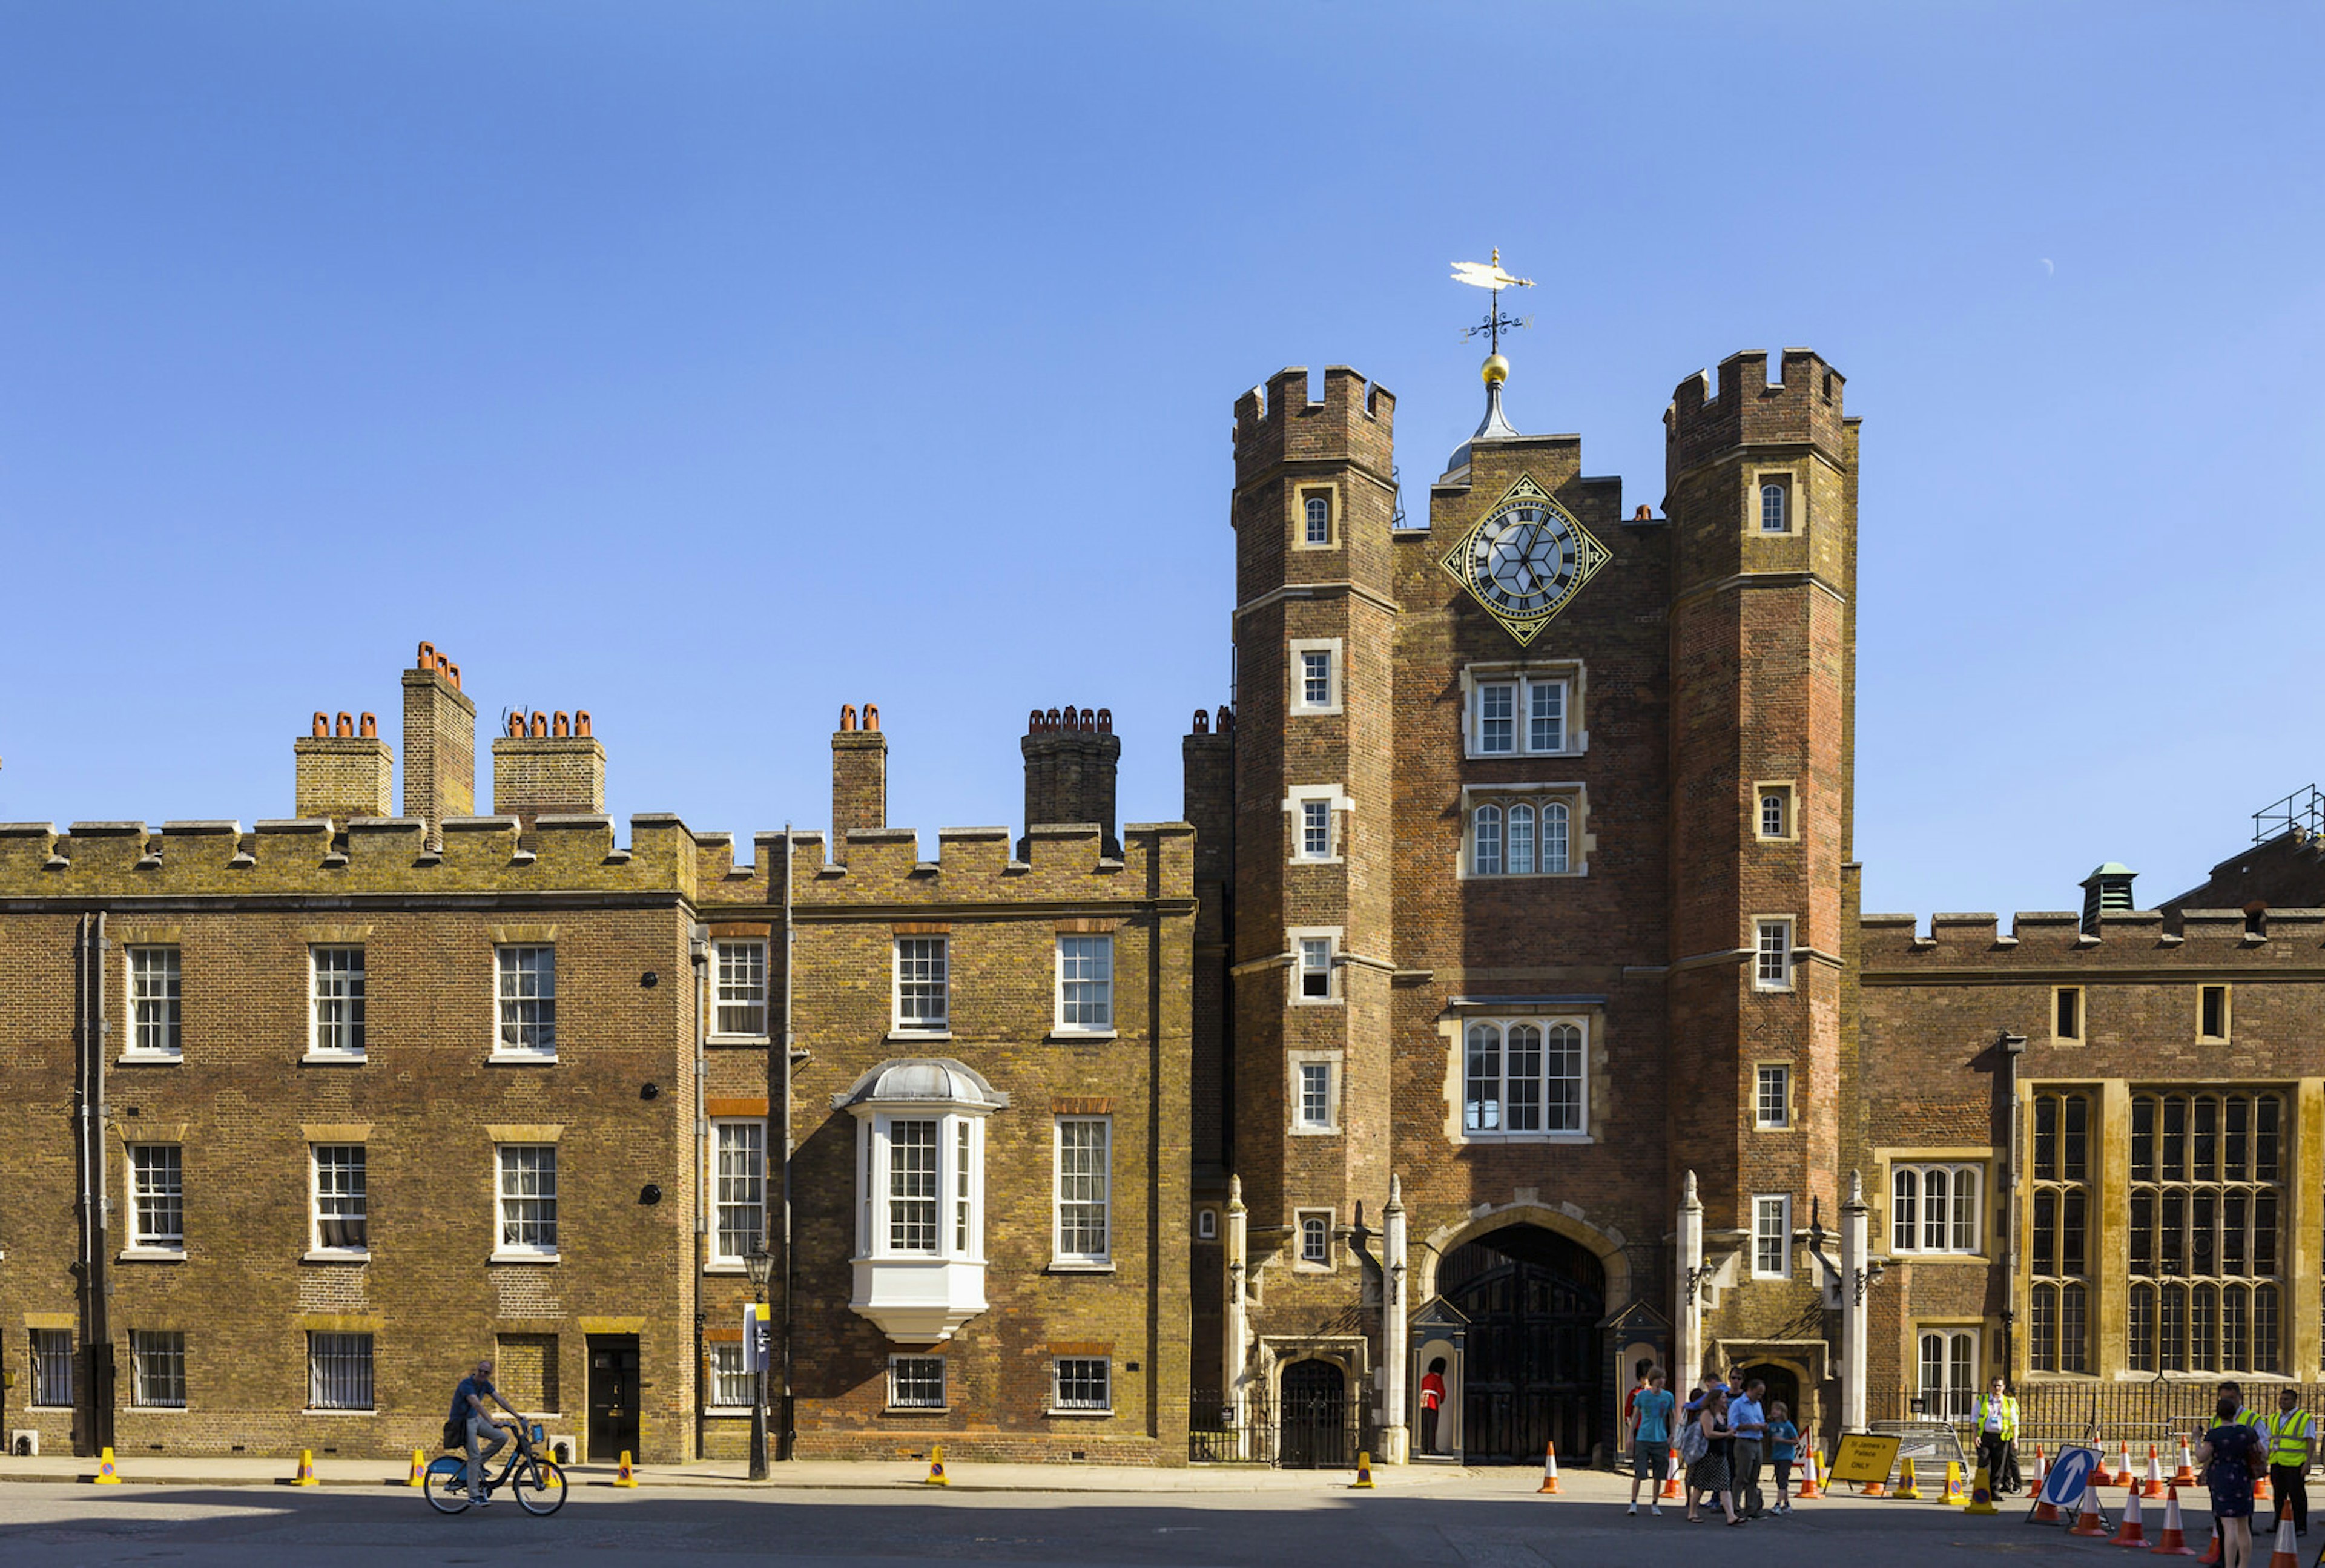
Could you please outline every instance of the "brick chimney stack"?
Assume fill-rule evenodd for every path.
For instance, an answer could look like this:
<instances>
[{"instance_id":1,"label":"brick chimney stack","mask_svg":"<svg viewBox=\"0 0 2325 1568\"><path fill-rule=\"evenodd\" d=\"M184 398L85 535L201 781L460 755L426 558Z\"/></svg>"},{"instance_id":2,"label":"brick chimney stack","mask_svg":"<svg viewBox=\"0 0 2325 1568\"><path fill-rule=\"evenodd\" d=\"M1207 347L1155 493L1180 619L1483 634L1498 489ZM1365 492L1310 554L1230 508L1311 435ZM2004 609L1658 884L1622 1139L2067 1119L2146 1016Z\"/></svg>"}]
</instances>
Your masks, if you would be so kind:
<instances>
[{"instance_id":1,"label":"brick chimney stack","mask_svg":"<svg viewBox=\"0 0 2325 1568\"><path fill-rule=\"evenodd\" d=\"M428 844L440 849L442 820L475 815L475 704L461 690L459 667L426 641L420 643L416 667L403 672L404 774L403 815L426 820Z\"/></svg>"},{"instance_id":2,"label":"brick chimney stack","mask_svg":"<svg viewBox=\"0 0 2325 1568\"><path fill-rule=\"evenodd\" d=\"M357 818L392 816L392 751L377 736L375 714L365 711L358 719L345 710L337 714L336 732L329 714L320 710L314 713L310 736L295 740L295 816L306 819L328 819L340 825Z\"/></svg>"},{"instance_id":3,"label":"brick chimney stack","mask_svg":"<svg viewBox=\"0 0 2325 1568\"><path fill-rule=\"evenodd\" d=\"M866 704L859 729L857 709L852 705L843 706L839 728L832 736L833 765L831 857L835 863L845 864L847 834L853 830L885 828L887 739L880 729L877 706Z\"/></svg>"},{"instance_id":4,"label":"brick chimney stack","mask_svg":"<svg viewBox=\"0 0 2325 1568\"><path fill-rule=\"evenodd\" d=\"M510 714L506 734L493 740L493 809L496 814L519 818L522 830L530 833L539 815L560 813L604 814L606 751L593 735L589 710Z\"/></svg>"},{"instance_id":5,"label":"brick chimney stack","mask_svg":"<svg viewBox=\"0 0 2325 1568\"><path fill-rule=\"evenodd\" d=\"M1025 817L1027 828L1056 824L1095 824L1101 831L1107 855L1119 858L1120 849L1116 830L1116 790L1120 740L1113 732L1110 710L1068 708L1033 711L1021 746L1025 764Z\"/></svg>"}]
</instances>

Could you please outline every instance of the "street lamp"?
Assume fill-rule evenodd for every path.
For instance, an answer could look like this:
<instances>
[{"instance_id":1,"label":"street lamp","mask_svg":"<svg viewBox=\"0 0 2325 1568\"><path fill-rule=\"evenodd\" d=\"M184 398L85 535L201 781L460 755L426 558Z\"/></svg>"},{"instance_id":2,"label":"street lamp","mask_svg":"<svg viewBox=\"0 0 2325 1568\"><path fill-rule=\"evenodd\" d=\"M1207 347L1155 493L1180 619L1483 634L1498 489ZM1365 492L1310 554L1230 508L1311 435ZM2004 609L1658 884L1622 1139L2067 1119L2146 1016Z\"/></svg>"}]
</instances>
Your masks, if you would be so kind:
<instances>
[{"instance_id":1,"label":"street lamp","mask_svg":"<svg viewBox=\"0 0 2325 1568\"><path fill-rule=\"evenodd\" d=\"M757 1299L748 1349L754 1369L754 1398L749 1454L748 1479L756 1482L769 1480L767 1441L766 1359L767 1325L767 1287L773 1258L755 1241L744 1260Z\"/></svg>"}]
</instances>

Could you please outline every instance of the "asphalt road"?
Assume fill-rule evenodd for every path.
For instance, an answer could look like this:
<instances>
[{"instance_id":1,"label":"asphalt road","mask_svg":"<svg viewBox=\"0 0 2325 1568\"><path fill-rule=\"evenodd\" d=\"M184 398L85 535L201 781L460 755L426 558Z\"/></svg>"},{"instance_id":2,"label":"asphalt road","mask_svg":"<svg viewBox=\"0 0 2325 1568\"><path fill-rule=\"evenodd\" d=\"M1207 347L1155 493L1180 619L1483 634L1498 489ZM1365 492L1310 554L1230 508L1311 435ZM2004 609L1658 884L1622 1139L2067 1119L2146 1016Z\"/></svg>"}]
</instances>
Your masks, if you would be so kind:
<instances>
[{"instance_id":1,"label":"asphalt road","mask_svg":"<svg viewBox=\"0 0 2325 1568\"><path fill-rule=\"evenodd\" d=\"M875 1568L952 1562L990 1564L1218 1565L1221 1568L1416 1563L1477 1568L1736 1563L1811 1568L1991 1563L1998 1554L2026 1563L2124 1563L2127 1554L2019 1522L2023 1508L1979 1519L1936 1506L1848 1500L1803 1506L1794 1516L1739 1527L1625 1517L1619 1501L1524 1496L1508 1477L1419 1492L1171 1495L883 1492L621 1492L579 1489L560 1516L536 1520L504 1500L484 1512L443 1518L409 1491L146 1487L102 1491L86 1486L23 1484L0 1488L0 1563L52 1566L165 1563L175 1568L259 1568L274 1563L372 1565L553 1561L595 1568L739 1563Z\"/></svg>"}]
</instances>

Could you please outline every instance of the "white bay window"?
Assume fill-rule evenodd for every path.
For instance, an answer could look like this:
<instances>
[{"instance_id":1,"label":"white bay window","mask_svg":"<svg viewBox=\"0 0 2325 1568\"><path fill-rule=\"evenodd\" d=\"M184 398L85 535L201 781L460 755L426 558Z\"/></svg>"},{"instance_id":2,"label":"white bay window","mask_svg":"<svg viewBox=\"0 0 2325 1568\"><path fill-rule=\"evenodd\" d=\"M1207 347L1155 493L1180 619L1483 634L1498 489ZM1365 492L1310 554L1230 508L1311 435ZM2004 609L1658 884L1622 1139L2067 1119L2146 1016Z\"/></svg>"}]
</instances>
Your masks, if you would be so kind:
<instances>
[{"instance_id":1,"label":"white bay window","mask_svg":"<svg viewBox=\"0 0 2325 1568\"><path fill-rule=\"evenodd\" d=\"M973 1070L951 1059L904 1059L884 1062L834 1102L857 1118L857 1222L851 1309L871 1320L891 1339L902 1344L937 1344L986 1310L983 1232L985 1120L1009 1100Z\"/></svg>"}]
</instances>

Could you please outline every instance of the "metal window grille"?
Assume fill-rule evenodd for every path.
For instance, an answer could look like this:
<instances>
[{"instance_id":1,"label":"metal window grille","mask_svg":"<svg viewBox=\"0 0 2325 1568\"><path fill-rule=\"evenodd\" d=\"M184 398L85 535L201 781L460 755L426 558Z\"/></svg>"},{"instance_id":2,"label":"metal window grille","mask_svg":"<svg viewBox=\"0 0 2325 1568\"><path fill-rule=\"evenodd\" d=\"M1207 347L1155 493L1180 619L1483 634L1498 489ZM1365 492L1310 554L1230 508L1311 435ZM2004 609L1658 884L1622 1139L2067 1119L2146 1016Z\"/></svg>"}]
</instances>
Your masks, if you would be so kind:
<instances>
[{"instance_id":1,"label":"metal window grille","mask_svg":"<svg viewBox=\"0 0 2325 1568\"><path fill-rule=\"evenodd\" d=\"M1110 1362L1106 1359L1062 1358L1053 1362L1053 1383L1055 1408L1066 1410L1105 1410L1110 1408Z\"/></svg>"},{"instance_id":2,"label":"metal window grille","mask_svg":"<svg viewBox=\"0 0 2325 1568\"><path fill-rule=\"evenodd\" d=\"M1300 985L1301 997L1311 998L1325 998L1330 996L1330 966L1331 944L1329 938L1302 938L1300 942Z\"/></svg>"},{"instance_id":3,"label":"metal window grille","mask_svg":"<svg viewBox=\"0 0 2325 1568\"><path fill-rule=\"evenodd\" d=\"M1535 813L1533 806L1521 803L1508 807L1507 821L1506 860L1508 875L1530 875L1533 870L1534 827Z\"/></svg>"},{"instance_id":4,"label":"metal window grille","mask_svg":"<svg viewBox=\"0 0 2325 1568\"><path fill-rule=\"evenodd\" d=\"M1103 1029L1112 1027L1112 973L1113 939L1108 935L1061 936L1059 945L1061 1024L1070 1028Z\"/></svg>"},{"instance_id":5,"label":"metal window grille","mask_svg":"<svg viewBox=\"0 0 2325 1568\"><path fill-rule=\"evenodd\" d=\"M755 1377L749 1367L746 1343L738 1340L709 1341L705 1347L709 1369L709 1404L715 1408L751 1408L755 1402Z\"/></svg>"},{"instance_id":6,"label":"metal window grille","mask_svg":"<svg viewBox=\"0 0 2325 1568\"><path fill-rule=\"evenodd\" d=\"M1539 753L1557 753L1564 750L1566 687L1561 681L1529 683L1528 749Z\"/></svg>"},{"instance_id":7,"label":"metal window grille","mask_svg":"<svg viewBox=\"0 0 2325 1568\"><path fill-rule=\"evenodd\" d=\"M1331 850L1330 802L1323 800L1310 799L1301 802L1301 853L1303 858L1316 859L1329 858Z\"/></svg>"},{"instance_id":8,"label":"metal window grille","mask_svg":"<svg viewBox=\"0 0 2325 1568\"><path fill-rule=\"evenodd\" d=\"M897 989L896 1016L898 1027L939 1031L946 1026L949 1015L948 960L947 940L941 937L897 939L895 955Z\"/></svg>"},{"instance_id":9,"label":"metal window grille","mask_svg":"<svg viewBox=\"0 0 2325 1568\"><path fill-rule=\"evenodd\" d=\"M310 1409L365 1410L374 1408L373 1335L366 1333L312 1332L309 1335Z\"/></svg>"},{"instance_id":10,"label":"metal window grille","mask_svg":"<svg viewBox=\"0 0 2325 1568\"><path fill-rule=\"evenodd\" d=\"M1562 802L1545 803L1542 810L1541 866L1543 872L1552 874L1565 874L1570 868L1569 807Z\"/></svg>"},{"instance_id":11,"label":"metal window grille","mask_svg":"<svg viewBox=\"0 0 2325 1568\"><path fill-rule=\"evenodd\" d=\"M1330 655L1329 651L1304 651L1301 655L1302 675L1302 702L1312 709L1330 706Z\"/></svg>"},{"instance_id":12,"label":"metal window grille","mask_svg":"<svg viewBox=\"0 0 2325 1568\"><path fill-rule=\"evenodd\" d=\"M944 1357L902 1356L892 1358L889 1364L889 1406L897 1408L943 1408L946 1403L946 1372Z\"/></svg>"},{"instance_id":13,"label":"metal window grille","mask_svg":"<svg viewBox=\"0 0 2325 1568\"><path fill-rule=\"evenodd\" d=\"M717 1257L730 1260L743 1259L763 1248L765 1230L765 1123L753 1120L716 1123L716 1166L714 1195Z\"/></svg>"},{"instance_id":14,"label":"metal window grille","mask_svg":"<svg viewBox=\"0 0 2325 1568\"><path fill-rule=\"evenodd\" d=\"M498 949L499 1049L505 1052L554 1055L556 1049L555 952L551 946L505 946Z\"/></svg>"},{"instance_id":15,"label":"metal window grille","mask_svg":"<svg viewBox=\"0 0 2325 1568\"><path fill-rule=\"evenodd\" d=\"M936 1120L896 1120L889 1127L888 1244L891 1251L932 1253L938 1252L939 1124Z\"/></svg>"},{"instance_id":16,"label":"metal window grille","mask_svg":"<svg viewBox=\"0 0 2325 1568\"><path fill-rule=\"evenodd\" d=\"M316 1233L315 1243L320 1248L359 1250L367 1248L367 1154L364 1145L318 1145L312 1150Z\"/></svg>"},{"instance_id":17,"label":"metal window grille","mask_svg":"<svg viewBox=\"0 0 2325 1568\"><path fill-rule=\"evenodd\" d=\"M1762 531L1767 533L1782 533L1786 531L1786 496L1784 486L1772 483L1764 485L1760 491L1761 514L1760 518Z\"/></svg>"},{"instance_id":18,"label":"metal window grille","mask_svg":"<svg viewBox=\"0 0 2325 1568\"><path fill-rule=\"evenodd\" d=\"M1759 1196L1755 1200L1754 1271L1760 1276L1781 1276L1789 1274L1790 1200L1786 1195Z\"/></svg>"},{"instance_id":19,"label":"metal window grille","mask_svg":"<svg viewBox=\"0 0 2325 1568\"><path fill-rule=\"evenodd\" d=\"M70 1407L74 1403L74 1360L71 1331L60 1329L37 1329L30 1331L32 1380L31 1404L37 1407Z\"/></svg>"},{"instance_id":20,"label":"metal window grille","mask_svg":"<svg viewBox=\"0 0 2325 1568\"><path fill-rule=\"evenodd\" d=\"M1301 1125L1312 1127L1328 1127L1331 1120L1330 1090L1331 1065L1329 1062L1302 1062L1299 1066L1300 1082L1299 1114Z\"/></svg>"},{"instance_id":21,"label":"metal window grille","mask_svg":"<svg viewBox=\"0 0 2325 1568\"><path fill-rule=\"evenodd\" d=\"M182 1408L187 1405L187 1391L184 1336L182 1331L133 1331L130 1336L133 1368L133 1403L142 1407Z\"/></svg>"},{"instance_id":22,"label":"metal window grille","mask_svg":"<svg viewBox=\"0 0 2325 1568\"><path fill-rule=\"evenodd\" d=\"M558 1336L551 1334L502 1334L496 1338L496 1380L504 1396L519 1410L530 1413L559 1411Z\"/></svg>"},{"instance_id":23,"label":"metal window grille","mask_svg":"<svg viewBox=\"0 0 2325 1568\"><path fill-rule=\"evenodd\" d=\"M1502 874L1502 810L1496 805L1484 804L1477 807L1473 814L1472 849L1472 872L1478 876L1496 876Z\"/></svg>"},{"instance_id":24,"label":"metal window grille","mask_svg":"<svg viewBox=\"0 0 2325 1568\"><path fill-rule=\"evenodd\" d=\"M1329 1265L1329 1216L1311 1213L1300 1216L1300 1257L1302 1263L1316 1265Z\"/></svg>"},{"instance_id":25,"label":"metal window grille","mask_svg":"<svg viewBox=\"0 0 2325 1568\"><path fill-rule=\"evenodd\" d=\"M1756 1120L1760 1127L1779 1129L1788 1125L1789 1069L1785 1065L1761 1065L1757 1071L1757 1092Z\"/></svg>"},{"instance_id":26,"label":"metal window grille","mask_svg":"<svg viewBox=\"0 0 2325 1568\"><path fill-rule=\"evenodd\" d=\"M557 1150L554 1145L504 1145L499 1147L500 1246L503 1250L548 1253L557 1251Z\"/></svg>"},{"instance_id":27,"label":"metal window grille","mask_svg":"<svg viewBox=\"0 0 2325 1568\"><path fill-rule=\"evenodd\" d=\"M180 951L175 946L133 947L127 950L134 1049L141 1053L176 1054L181 1050Z\"/></svg>"},{"instance_id":28,"label":"metal window grille","mask_svg":"<svg viewBox=\"0 0 2325 1568\"><path fill-rule=\"evenodd\" d=\"M366 1041L366 977L364 948L358 947L317 947L311 950L313 1028L312 1048L319 1053L363 1053Z\"/></svg>"},{"instance_id":29,"label":"metal window grille","mask_svg":"<svg viewBox=\"0 0 2325 1568\"><path fill-rule=\"evenodd\" d=\"M716 942L717 1033L727 1035L762 1036L767 1033L767 947L763 942L736 941Z\"/></svg>"},{"instance_id":30,"label":"metal window grille","mask_svg":"<svg viewBox=\"0 0 2325 1568\"><path fill-rule=\"evenodd\" d=\"M1782 921L1761 922L1757 930L1756 956L1756 977L1758 984L1765 988L1783 988L1791 984L1791 929L1789 923Z\"/></svg>"},{"instance_id":31,"label":"metal window grille","mask_svg":"<svg viewBox=\"0 0 2325 1568\"><path fill-rule=\"evenodd\" d=\"M1329 504L1323 496L1311 496L1307 499L1304 507L1305 543L1314 546L1327 545L1329 542Z\"/></svg>"},{"instance_id":32,"label":"metal window grille","mask_svg":"<svg viewBox=\"0 0 2325 1568\"><path fill-rule=\"evenodd\" d=\"M1507 753L1515 750L1515 684L1512 682L1483 683L1477 687L1478 714L1477 749L1482 753Z\"/></svg>"},{"instance_id":33,"label":"metal window grille","mask_svg":"<svg viewBox=\"0 0 2325 1568\"><path fill-rule=\"evenodd\" d=\"M184 1244L181 1150L178 1145L139 1145L129 1149L135 1244L159 1248L182 1248Z\"/></svg>"},{"instance_id":34,"label":"metal window grille","mask_svg":"<svg viewBox=\"0 0 2325 1568\"><path fill-rule=\"evenodd\" d=\"M1058 1251L1061 1257L1086 1259L1105 1259L1109 1254L1109 1123L1104 1118L1061 1118L1057 1124L1057 1157Z\"/></svg>"}]
</instances>

